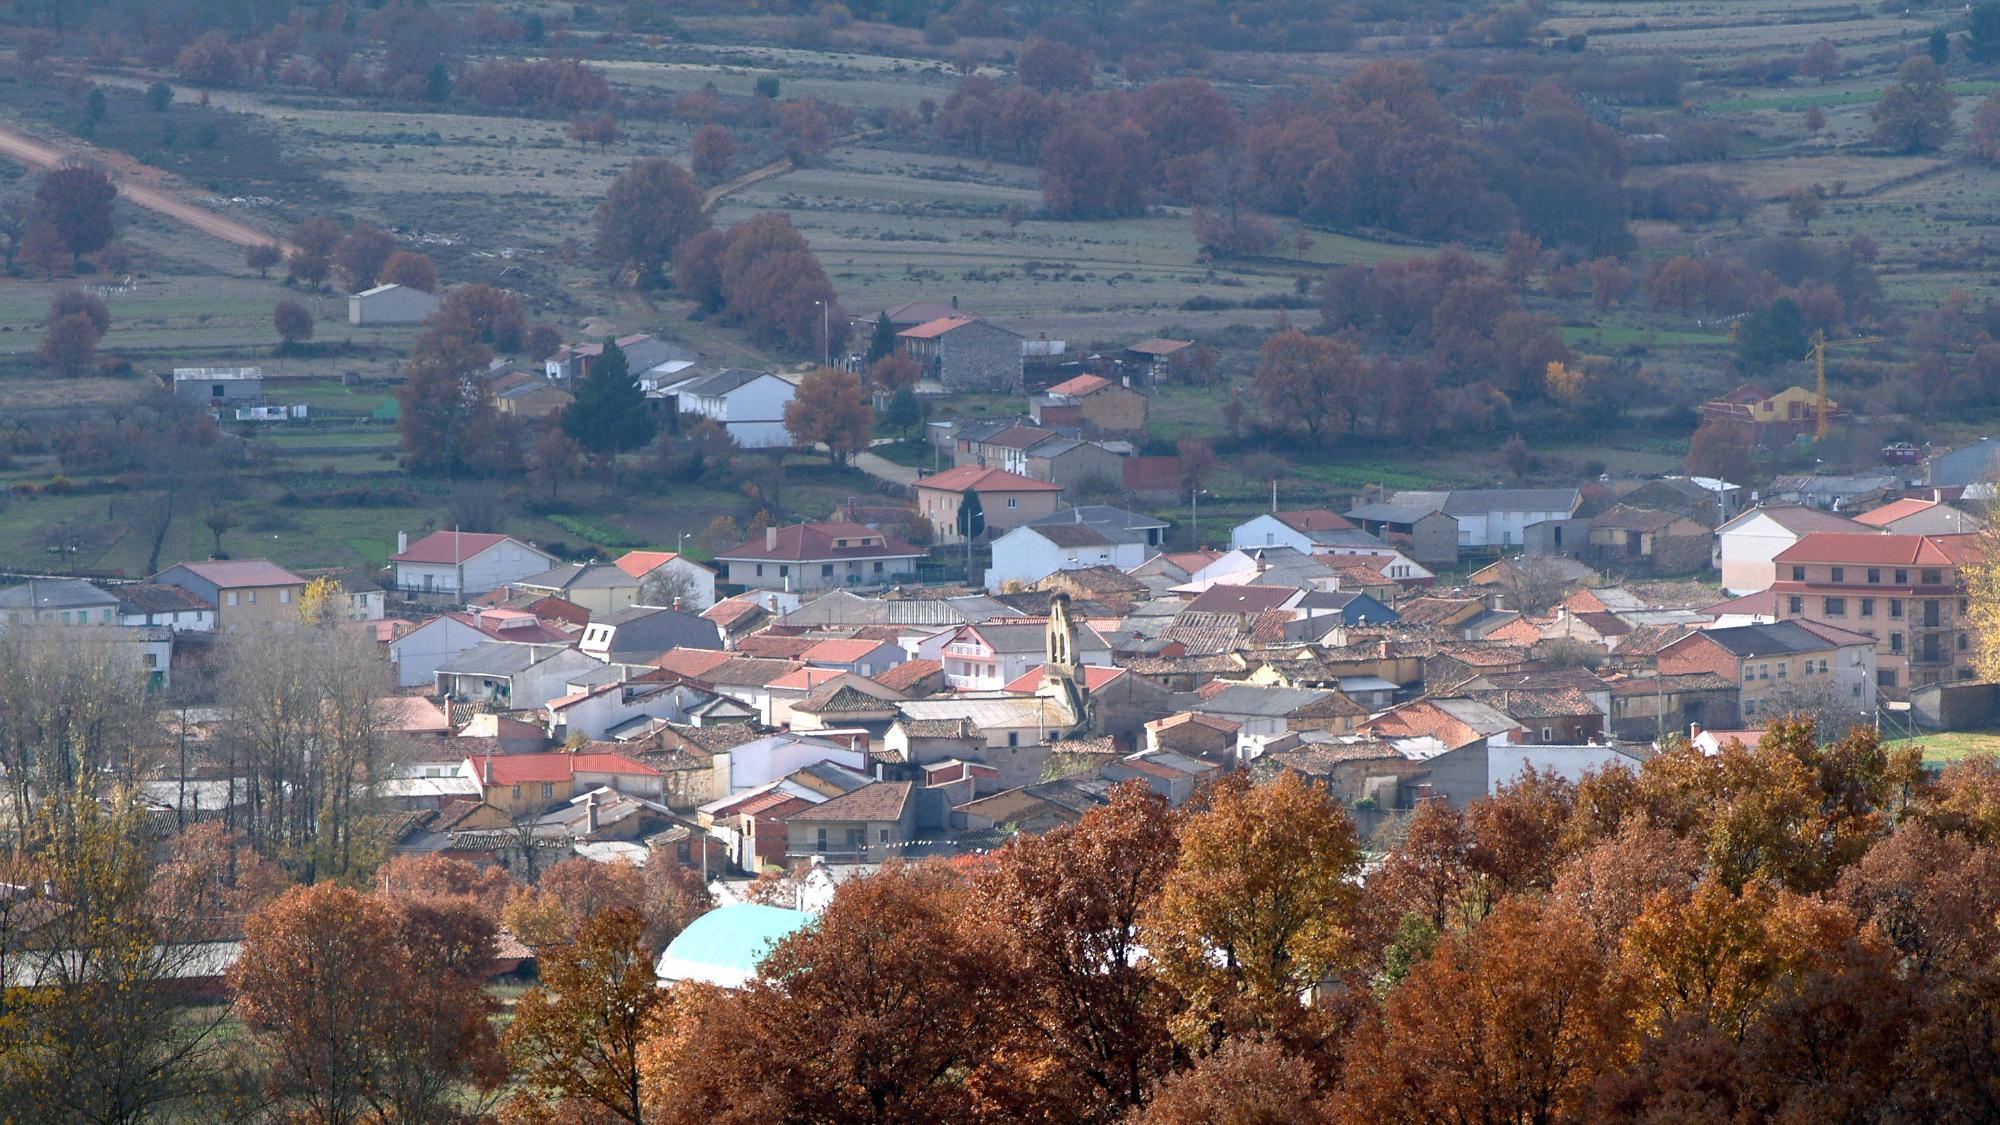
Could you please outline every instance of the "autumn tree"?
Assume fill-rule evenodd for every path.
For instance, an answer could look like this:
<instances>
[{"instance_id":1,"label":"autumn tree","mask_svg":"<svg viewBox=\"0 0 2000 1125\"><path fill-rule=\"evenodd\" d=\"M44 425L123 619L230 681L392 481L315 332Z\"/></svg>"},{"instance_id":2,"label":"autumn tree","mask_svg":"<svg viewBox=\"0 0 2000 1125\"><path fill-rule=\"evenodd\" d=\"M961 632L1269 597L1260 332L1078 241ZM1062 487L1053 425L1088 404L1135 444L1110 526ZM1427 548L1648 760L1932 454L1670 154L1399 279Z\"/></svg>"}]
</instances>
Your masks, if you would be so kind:
<instances>
[{"instance_id":1,"label":"autumn tree","mask_svg":"<svg viewBox=\"0 0 2000 1125\"><path fill-rule=\"evenodd\" d=\"M249 267L257 270L260 278L267 278L269 269L283 260L283 252L276 243L263 243L248 247L245 252L245 263Z\"/></svg>"},{"instance_id":2,"label":"autumn tree","mask_svg":"<svg viewBox=\"0 0 2000 1125\"><path fill-rule=\"evenodd\" d=\"M1092 84L1092 60L1088 52L1068 42L1031 37L1023 45L1017 63L1017 74L1022 85L1044 93L1088 90Z\"/></svg>"},{"instance_id":3,"label":"autumn tree","mask_svg":"<svg viewBox=\"0 0 2000 1125\"><path fill-rule=\"evenodd\" d=\"M79 312L67 314L51 321L40 342L38 354L44 364L60 374L68 376L81 375L93 369L100 333L89 316Z\"/></svg>"},{"instance_id":4,"label":"autumn tree","mask_svg":"<svg viewBox=\"0 0 2000 1125\"><path fill-rule=\"evenodd\" d=\"M804 239L783 213L766 213L728 230L726 242L719 245L699 239L709 251L719 250L713 266L713 278L727 322L744 324L757 342L794 351L838 355L845 346L849 324L823 268ZM689 285L708 284L706 279L689 277Z\"/></svg>"},{"instance_id":5,"label":"autumn tree","mask_svg":"<svg viewBox=\"0 0 2000 1125\"><path fill-rule=\"evenodd\" d=\"M614 339L605 339L601 354L590 363L583 379L577 385L574 401L563 409L560 422L563 429L580 447L610 462L610 490L616 494L619 475L619 454L646 446L653 438L658 427L635 377L630 372L625 354Z\"/></svg>"},{"instance_id":6,"label":"autumn tree","mask_svg":"<svg viewBox=\"0 0 2000 1125\"><path fill-rule=\"evenodd\" d=\"M655 983L652 957L640 941L644 923L637 910L615 907L586 918L572 943L547 949L540 957L541 984L520 999L503 1043L525 1097L572 1110L575 1119L591 1119L587 1115L609 1115L609 1119L643 1125L649 1120L643 1100L639 1062L640 1045L653 1033L653 1014L663 995Z\"/></svg>"},{"instance_id":7,"label":"autumn tree","mask_svg":"<svg viewBox=\"0 0 2000 1125\"><path fill-rule=\"evenodd\" d=\"M396 898L468 897L497 920L514 893L515 885L506 869L496 866L482 867L465 860L437 853L398 855L382 865L375 873L374 886L379 893Z\"/></svg>"},{"instance_id":8,"label":"autumn tree","mask_svg":"<svg viewBox=\"0 0 2000 1125\"><path fill-rule=\"evenodd\" d=\"M42 175L35 194L36 206L71 255L73 265L80 265L83 255L100 249L110 242L113 231L113 205L117 197L117 188L103 169L93 164L69 160Z\"/></svg>"},{"instance_id":9,"label":"autumn tree","mask_svg":"<svg viewBox=\"0 0 2000 1125\"><path fill-rule=\"evenodd\" d=\"M1912 153L1940 149L1949 138L1954 128L1952 115L1956 102L1939 65L1926 56L1913 56L1900 66L1896 83L1885 90L1872 112L1875 128L1874 139L1876 143L1895 152Z\"/></svg>"},{"instance_id":10,"label":"autumn tree","mask_svg":"<svg viewBox=\"0 0 2000 1125\"><path fill-rule=\"evenodd\" d=\"M1227 1040L1216 1050L1199 1058L1190 1069L1168 1076L1155 1086L1150 1102L1126 1119L1133 1125L1207 1125L1224 1122L1234 1125L1309 1125L1330 1120L1329 1107L1318 1090L1313 1066L1307 1060L1287 1052L1272 1038L1240 1037Z\"/></svg>"},{"instance_id":11,"label":"autumn tree","mask_svg":"<svg viewBox=\"0 0 2000 1125\"><path fill-rule=\"evenodd\" d=\"M695 176L711 181L719 180L727 173L737 154L737 144L734 136L728 128L718 123L708 123L697 132L691 144L691 167Z\"/></svg>"},{"instance_id":12,"label":"autumn tree","mask_svg":"<svg viewBox=\"0 0 2000 1125\"><path fill-rule=\"evenodd\" d=\"M504 352L512 352L522 347L528 330L525 315L518 300L512 293L481 283L456 286L444 296L437 311L427 320L427 327L439 336L452 338L458 343L474 343Z\"/></svg>"},{"instance_id":13,"label":"autumn tree","mask_svg":"<svg viewBox=\"0 0 2000 1125\"><path fill-rule=\"evenodd\" d=\"M1712 477L1733 482L1744 482L1750 480L1754 470L1751 450L1741 428L1710 420L1699 426L1690 439L1686 470L1692 475Z\"/></svg>"},{"instance_id":14,"label":"autumn tree","mask_svg":"<svg viewBox=\"0 0 2000 1125\"><path fill-rule=\"evenodd\" d=\"M310 310L302 303L292 300L283 300L275 306L273 314L273 326L282 341L288 345L310 340L314 333L314 321Z\"/></svg>"},{"instance_id":15,"label":"autumn tree","mask_svg":"<svg viewBox=\"0 0 2000 1125\"><path fill-rule=\"evenodd\" d=\"M596 241L601 254L622 265L629 264L642 275L659 275L665 270L681 243L708 227L701 190L686 170L666 157L650 157L634 163L614 181L596 214Z\"/></svg>"},{"instance_id":16,"label":"autumn tree","mask_svg":"<svg viewBox=\"0 0 2000 1125\"><path fill-rule=\"evenodd\" d=\"M484 465L498 438L499 420L487 382L481 377L492 359L492 351L474 337L433 324L420 335L405 369L405 382L395 391L399 402L398 429L408 466L415 472L453 474L466 468Z\"/></svg>"},{"instance_id":17,"label":"autumn tree","mask_svg":"<svg viewBox=\"0 0 2000 1125\"><path fill-rule=\"evenodd\" d=\"M1323 789L1311 788L1287 771L1273 782L1252 787L1235 775L1210 789L1205 809L1185 820L1180 832L1178 861L1145 921L1143 937L1164 981L1183 999L1171 1022L1177 1038L1189 1046L1214 1046L1225 1035L1255 1031L1298 1034L1311 1017L1299 998L1314 985L1359 964L1354 932L1360 852L1352 822Z\"/></svg>"},{"instance_id":18,"label":"autumn tree","mask_svg":"<svg viewBox=\"0 0 2000 1125\"><path fill-rule=\"evenodd\" d=\"M315 285L324 280L331 270L333 252L343 237L343 230L337 222L324 215L307 218L294 227L288 240L293 248L286 258L287 269L292 276Z\"/></svg>"},{"instance_id":19,"label":"autumn tree","mask_svg":"<svg viewBox=\"0 0 2000 1125\"><path fill-rule=\"evenodd\" d=\"M977 883L982 897L1007 923L1006 983L1016 1000L1004 1008L1015 1021L1019 1044L1004 1055L1002 1087L1029 1104L1040 1103L1069 1120L1111 1120L1143 1102L1149 1085L1171 1070L1173 1053L1167 1026L1169 997L1138 957L1141 918L1174 867L1176 852L1174 819L1157 796L1134 782L1115 789L1108 804L1089 811L1076 823L1041 835L1017 835Z\"/></svg>"},{"instance_id":20,"label":"autumn tree","mask_svg":"<svg viewBox=\"0 0 2000 1125\"><path fill-rule=\"evenodd\" d=\"M806 96L780 105L773 137L795 164L802 166L825 150L832 141L832 125L828 114L815 99Z\"/></svg>"},{"instance_id":21,"label":"autumn tree","mask_svg":"<svg viewBox=\"0 0 2000 1125\"><path fill-rule=\"evenodd\" d=\"M1449 935L1385 1000L1380 1024L1366 1028L1351 1047L1337 1120L1358 1123L1588 1121L1596 1079L1629 1057L1634 1045L1630 993L1612 957L1592 941L1587 926L1558 906L1522 896L1508 899L1470 935Z\"/></svg>"},{"instance_id":22,"label":"autumn tree","mask_svg":"<svg viewBox=\"0 0 2000 1125\"><path fill-rule=\"evenodd\" d=\"M1820 39L1811 44L1802 54L1799 65L1799 73L1805 77L1817 79L1823 82L1839 73L1844 66L1837 48L1830 40Z\"/></svg>"},{"instance_id":23,"label":"autumn tree","mask_svg":"<svg viewBox=\"0 0 2000 1125\"><path fill-rule=\"evenodd\" d=\"M1348 410L1354 399L1342 394L1360 374L1360 356L1353 343L1328 337L1309 336L1295 329L1285 329L1268 338L1262 347L1253 382L1269 417L1292 420L1304 426L1315 445L1334 423L1338 412Z\"/></svg>"},{"instance_id":24,"label":"autumn tree","mask_svg":"<svg viewBox=\"0 0 2000 1125\"><path fill-rule=\"evenodd\" d=\"M343 282L350 291L357 291L371 287L384 266L395 250L395 242L392 236L372 226L364 224L356 227L340 240L333 250L333 259Z\"/></svg>"},{"instance_id":25,"label":"autumn tree","mask_svg":"<svg viewBox=\"0 0 2000 1125\"><path fill-rule=\"evenodd\" d=\"M587 922L593 917L617 910L641 911L645 898L644 880L637 868L622 864L605 864L574 857L551 866L536 882L516 889L502 916L509 931L534 948L551 948L575 942Z\"/></svg>"},{"instance_id":26,"label":"autumn tree","mask_svg":"<svg viewBox=\"0 0 2000 1125\"><path fill-rule=\"evenodd\" d=\"M583 450L563 430L558 419L557 424L545 427L537 439L530 456L530 470L536 482L547 486L551 500L558 499L561 485L581 476L583 465Z\"/></svg>"},{"instance_id":27,"label":"autumn tree","mask_svg":"<svg viewBox=\"0 0 2000 1125\"><path fill-rule=\"evenodd\" d=\"M439 277L434 263L426 256L412 251L398 250L389 256L378 271L377 280L384 284L394 284L435 294Z\"/></svg>"},{"instance_id":28,"label":"autumn tree","mask_svg":"<svg viewBox=\"0 0 2000 1125\"><path fill-rule=\"evenodd\" d=\"M902 390L912 388L921 380L921 367L913 356L901 351L891 351L870 362L868 369L869 380L872 384L891 390Z\"/></svg>"},{"instance_id":29,"label":"autumn tree","mask_svg":"<svg viewBox=\"0 0 2000 1125\"><path fill-rule=\"evenodd\" d=\"M848 371L820 368L803 378L784 408L784 426L796 444L808 448L824 444L831 462L842 465L868 446L873 419L872 407L858 377Z\"/></svg>"}]
</instances>

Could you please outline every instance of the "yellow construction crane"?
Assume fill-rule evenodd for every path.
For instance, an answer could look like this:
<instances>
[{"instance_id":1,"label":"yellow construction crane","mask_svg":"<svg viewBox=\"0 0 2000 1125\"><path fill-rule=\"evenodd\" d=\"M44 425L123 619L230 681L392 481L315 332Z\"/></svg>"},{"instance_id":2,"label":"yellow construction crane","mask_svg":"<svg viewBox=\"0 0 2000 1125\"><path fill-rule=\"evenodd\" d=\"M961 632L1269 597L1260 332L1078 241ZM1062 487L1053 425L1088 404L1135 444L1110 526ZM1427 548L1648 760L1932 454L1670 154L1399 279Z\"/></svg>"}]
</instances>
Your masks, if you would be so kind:
<instances>
[{"instance_id":1,"label":"yellow construction crane","mask_svg":"<svg viewBox=\"0 0 2000 1125\"><path fill-rule=\"evenodd\" d=\"M1878 336L1860 337L1831 341L1827 340L1823 330L1816 330L1811 338L1812 346L1805 358L1814 360L1816 372L1816 419L1815 442L1823 440L1828 433L1828 403L1825 358L1826 348L1876 343L1882 339Z\"/></svg>"}]
</instances>

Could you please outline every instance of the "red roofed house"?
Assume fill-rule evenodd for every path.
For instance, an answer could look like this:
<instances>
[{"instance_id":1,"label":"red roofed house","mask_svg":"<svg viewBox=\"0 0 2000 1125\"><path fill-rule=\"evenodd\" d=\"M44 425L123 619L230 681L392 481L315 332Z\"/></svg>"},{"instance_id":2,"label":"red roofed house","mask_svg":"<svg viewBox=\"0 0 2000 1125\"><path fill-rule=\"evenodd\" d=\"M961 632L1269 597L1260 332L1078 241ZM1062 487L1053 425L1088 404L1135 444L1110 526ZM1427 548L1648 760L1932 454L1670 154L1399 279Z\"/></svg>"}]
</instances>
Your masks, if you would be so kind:
<instances>
[{"instance_id":1,"label":"red roofed house","mask_svg":"<svg viewBox=\"0 0 2000 1125\"><path fill-rule=\"evenodd\" d=\"M898 332L898 346L918 363L922 379L935 381L956 392L1020 393L1024 375L1021 335L977 317L945 316Z\"/></svg>"},{"instance_id":2,"label":"red roofed house","mask_svg":"<svg viewBox=\"0 0 2000 1125\"><path fill-rule=\"evenodd\" d=\"M556 752L468 757L461 766L461 775L480 783L484 802L514 817L538 813L581 792L604 786L622 794L663 802L665 777L659 771L620 754Z\"/></svg>"},{"instance_id":3,"label":"red roofed house","mask_svg":"<svg viewBox=\"0 0 2000 1125\"><path fill-rule=\"evenodd\" d=\"M1039 424L1068 426L1088 425L1108 434L1143 434L1147 426L1149 400L1145 395L1124 384L1096 375L1085 374L1056 384L1030 400L1030 414Z\"/></svg>"},{"instance_id":4,"label":"red roofed house","mask_svg":"<svg viewBox=\"0 0 2000 1125\"><path fill-rule=\"evenodd\" d=\"M915 485L919 512L929 521L939 542L964 542L957 529L958 511L967 491L979 494L988 537L1054 513L1061 486L998 469L963 466L918 479Z\"/></svg>"},{"instance_id":5,"label":"red roofed house","mask_svg":"<svg viewBox=\"0 0 2000 1125\"><path fill-rule=\"evenodd\" d=\"M261 623L296 622L306 580L264 559L183 563L169 568L152 577L155 584L175 586L197 595L215 607L215 630L226 632Z\"/></svg>"},{"instance_id":6,"label":"red roofed house","mask_svg":"<svg viewBox=\"0 0 2000 1125\"><path fill-rule=\"evenodd\" d=\"M1970 623L1960 608L1966 591L1960 568L1976 563L1980 554L1976 537L1816 532L1806 535L1774 557L1777 620L1826 625L1876 638L1876 679L1882 698L1905 699L1912 687L1973 678Z\"/></svg>"},{"instance_id":7,"label":"red roofed house","mask_svg":"<svg viewBox=\"0 0 2000 1125\"><path fill-rule=\"evenodd\" d=\"M1971 533L1983 529L1986 525L1981 519L1934 499L1903 498L1853 517L1855 522L1891 533L1939 535Z\"/></svg>"},{"instance_id":8,"label":"red roofed house","mask_svg":"<svg viewBox=\"0 0 2000 1125\"><path fill-rule=\"evenodd\" d=\"M398 687L410 688L434 683L436 668L485 642L498 640L527 644L561 645L569 643L570 635L546 624L530 612L497 609L447 613L421 623L389 642L390 658L396 669Z\"/></svg>"},{"instance_id":9,"label":"red roofed house","mask_svg":"<svg viewBox=\"0 0 2000 1125\"><path fill-rule=\"evenodd\" d=\"M878 781L791 814L787 819L787 859L805 859L818 855L833 863L880 862L900 852L900 846L916 834L918 803L915 784L907 781Z\"/></svg>"},{"instance_id":10,"label":"red roofed house","mask_svg":"<svg viewBox=\"0 0 2000 1125\"><path fill-rule=\"evenodd\" d=\"M647 599L658 592L681 598L680 608L690 612L700 612L715 604L715 570L677 552L645 550L632 550L616 559L614 565L629 576L642 580L639 605L666 604ZM661 576L661 581L651 588L643 584L656 575Z\"/></svg>"},{"instance_id":11,"label":"red roofed house","mask_svg":"<svg viewBox=\"0 0 2000 1125\"><path fill-rule=\"evenodd\" d=\"M391 557L393 588L406 593L435 593L467 596L480 594L545 571L559 562L552 554L505 535L438 530L412 543L406 533L398 533L398 552Z\"/></svg>"},{"instance_id":12,"label":"red roofed house","mask_svg":"<svg viewBox=\"0 0 2000 1125\"><path fill-rule=\"evenodd\" d=\"M841 670L872 678L905 661L907 654L897 645L887 640L853 639L831 639L817 642L800 654L799 659L812 666Z\"/></svg>"},{"instance_id":13,"label":"red roofed house","mask_svg":"<svg viewBox=\"0 0 2000 1125\"><path fill-rule=\"evenodd\" d=\"M915 573L917 561L926 555L925 550L861 524L828 522L768 528L761 539L749 540L717 553L714 560L723 568L723 580L744 587L795 591L860 586L877 586L909 578Z\"/></svg>"}]
</instances>

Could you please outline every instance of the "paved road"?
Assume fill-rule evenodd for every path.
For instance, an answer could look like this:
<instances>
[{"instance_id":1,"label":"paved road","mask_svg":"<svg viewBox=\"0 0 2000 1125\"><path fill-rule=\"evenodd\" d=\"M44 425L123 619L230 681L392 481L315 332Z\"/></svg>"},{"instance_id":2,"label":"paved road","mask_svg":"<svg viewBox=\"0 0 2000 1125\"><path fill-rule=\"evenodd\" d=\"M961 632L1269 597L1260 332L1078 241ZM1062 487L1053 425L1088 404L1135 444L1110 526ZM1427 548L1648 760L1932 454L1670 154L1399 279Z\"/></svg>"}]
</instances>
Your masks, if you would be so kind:
<instances>
[{"instance_id":1,"label":"paved road","mask_svg":"<svg viewBox=\"0 0 2000 1125\"><path fill-rule=\"evenodd\" d=\"M917 469L898 464L871 452L860 452L853 457L853 465L870 476L906 486L914 485L920 475Z\"/></svg>"},{"instance_id":2,"label":"paved road","mask_svg":"<svg viewBox=\"0 0 2000 1125\"><path fill-rule=\"evenodd\" d=\"M62 149L37 139L10 124L0 123L0 152L33 167L53 168L72 156L98 163L111 173L121 195L133 203L222 240L246 247L268 244L281 241L270 234L186 202L172 194L180 187L178 179L159 169L152 168L128 156L65 139Z\"/></svg>"}]
</instances>

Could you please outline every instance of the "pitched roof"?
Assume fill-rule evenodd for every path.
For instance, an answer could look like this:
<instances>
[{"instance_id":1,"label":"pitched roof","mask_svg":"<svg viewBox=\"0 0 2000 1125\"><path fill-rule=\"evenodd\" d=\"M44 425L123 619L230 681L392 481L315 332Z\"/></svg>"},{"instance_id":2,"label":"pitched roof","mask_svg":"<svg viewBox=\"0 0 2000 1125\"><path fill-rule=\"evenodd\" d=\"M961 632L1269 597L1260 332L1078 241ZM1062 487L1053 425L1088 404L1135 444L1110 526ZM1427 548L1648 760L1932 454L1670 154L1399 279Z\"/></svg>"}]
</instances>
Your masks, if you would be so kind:
<instances>
[{"instance_id":1,"label":"pitched roof","mask_svg":"<svg viewBox=\"0 0 2000 1125\"><path fill-rule=\"evenodd\" d=\"M1086 692L1101 690L1126 673L1124 668L1084 664L1079 670ZM1030 670L1004 686L1001 691L1031 694L1039 687L1047 669L1045 665Z\"/></svg>"},{"instance_id":2,"label":"pitched roof","mask_svg":"<svg viewBox=\"0 0 2000 1125\"><path fill-rule=\"evenodd\" d=\"M505 534L436 531L410 544L408 549L390 557L391 562L434 564L452 564L465 561L509 539ZM520 545L548 557L546 553L521 543Z\"/></svg>"},{"instance_id":3,"label":"pitched roof","mask_svg":"<svg viewBox=\"0 0 2000 1125\"><path fill-rule=\"evenodd\" d=\"M614 565L627 574L633 577L643 577L659 567L675 559L684 557L679 552L648 550L631 550L614 560Z\"/></svg>"},{"instance_id":4,"label":"pitched roof","mask_svg":"<svg viewBox=\"0 0 2000 1125\"><path fill-rule=\"evenodd\" d=\"M177 586L149 583L139 583L117 587L116 591L121 605L121 612L139 614L192 612L210 610L214 607L190 591Z\"/></svg>"},{"instance_id":5,"label":"pitched roof","mask_svg":"<svg viewBox=\"0 0 2000 1125\"><path fill-rule=\"evenodd\" d=\"M577 773L609 773L660 777L659 771L620 754L610 753L550 753L506 754L473 760L482 780L489 763L494 786L567 780Z\"/></svg>"},{"instance_id":6,"label":"pitched roof","mask_svg":"<svg viewBox=\"0 0 2000 1125\"><path fill-rule=\"evenodd\" d=\"M32 579L23 584L0 591L0 608L19 609L68 609L119 605L119 598L80 579L59 578L55 579Z\"/></svg>"},{"instance_id":7,"label":"pitched roof","mask_svg":"<svg viewBox=\"0 0 2000 1125\"><path fill-rule=\"evenodd\" d=\"M706 679L708 673L736 658L731 652L717 650L677 649L663 654L649 662L654 666L685 676L697 679Z\"/></svg>"},{"instance_id":8,"label":"pitched roof","mask_svg":"<svg viewBox=\"0 0 2000 1125\"><path fill-rule=\"evenodd\" d=\"M1021 530L1037 535L1056 547L1087 547L1112 545L1114 541L1098 529L1085 524L1059 523L1044 525L1026 525Z\"/></svg>"},{"instance_id":9,"label":"pitched roof","mask_svg":"<svg viewBox=\"0 0 2000 1125\"><path fill-rule=\"evenodd\" d=\"M1797 534L1819 531L1836 531L1857 532L1863 527L1847 517L1801 505L1765 505L1744 512L1718 528L1718 532L1726 532L1755 517L1762 516Z\"/></svg>"},{"instance_id":10,"label":"pitched roof","mask_svg":"<svg viewBox=\"0 0 2000 1125\"><path fill-rule=\"evenodd\" d=\"M178 564L178 568L185 570L220 588L267 587L305 584L304 579L266 560L242 560L238 561L209 561Z\"/></svg>"},{"instance_id":11,"label":"pitched roof","mask_svg":"<svg viewBox=\"0 0 2000 1125\"><path fill-rule=\"evenodd\" d=\"M1903 498L1853 517L1854 522L1874 527L1884 527L1899 520L1904 519L1943 505L1933 499Z\"/></svg>"},{"instance_id":12,"label":"pitched roof","mask_svg":"<svg viewBox=\"0 0 2000 1125\"><path fill-rule=\"evenodd\" d=\"M1902 566L1955 566L1976 561L1979 551L1975 535L1929 536L1925 535L1822 532L1810 532L1774 557L1774 563L1788 564L1821 562L1857 565Z\"/></svg>"},{"instance_id":13,"label":"pitched roof","mask_svg":"<svg viewBox=\"0 0 2000 1125\"><path fill-rule=\"evenodd\" d=\"M1694 522L1677 513L1630 507L1621 504L1608 509L1592 518L1592 526L1643 533L1651 533L1663 530L1677 522Z\"/></svg>"},{"instance_id":14,"label":"pitched roof","mask_svg":"<svg viewBox=\"0 0 2000 1125\"><path fill-rule=\"evenodd\" d=\"M749 539L715 555L719 559L806 561L917 557L925 555L925 550L880 531L856 523L838 522L819 522L790 525L776 529L775 546L767 546L766 536Z\"/></svg>"},{"instance_id":15,"label":"pitched roof","mask_svg":"<svg viewBox=\"0 0 2000 1125\"><path fill-rule=\"evenodd\" d=\"M942 661L921 659L905 662L873 677L874 681L884 687L901 692L915 687L920 681L941 673L943 669Z\"/></svg>"},{"instance_id":16,"label":"pitched roof","mask_svg":"<svg viewBox=\"0 0 2000 1125\"><path fill-rule=\"evenodd\" d=\"M850 663L868 656L884 645L883 641L863 639L826 639L812 644L799 655L808 662Z\"/></svg>"},{"instance_id":17,"label":"pitched roof","mask_svg":"<svg viewBox=\"0 0 2000 1125\"><path fill-rule=\"evenodd\" d=\"M920 300L901 304L882 310L882 314L887 316L892 323L920 324L954 315L953 306L946 303Z\"/></svg>"},{"instance_id":18,"label":"pitched roof","mask_svg":"<svg viewBox=\"0 0 2000 1125\"><path fill-rule=\"evenodd\" d=\"M1156 356L1170 355L1193 346L1193 342L1166 338L1147 338L1135 342L1127 346L1127 351Z\"/></svg>"},{"instance_id":19,"label":"pitched roof","mask_svg":"<svg viewBox=\"0 0 2000 1125\"><path fill-rule=\"evenodd\" d=\"M1825 651L1835 642L1804 628L1798 622L1785 621L1767 624L1757 624L1705 630L1695 635L1708 640L1735 656L1753 658L1775 655Z\"/></svg>"},{"instance_id":20,"label":"pitched roof","mask_svg":"<svg viewBox=\"0 0 2000 1125\"><path fill-rule=\"evenodd\" d=\"M872 783L795 814L789 819L809 821L856 821L879 822L900 820L915 787L913 782L880 781Z\"/></svg>"},{"instance_id":21,"label":"pitched roof","mask_svg":"<svg viewBox=\"0 0 2000 1125\"><path fill-rule=\"evenodd\" d=\"M1298 588L1286 586L1216 585L1199 595L1188 604L1183 612L1251 614L1284 608L1288 602L1299 596Z\"/></svg>"},{"instance_id":22,"label":"pitched roof","mask_svg":"<svg viewBox=\"0 0 2000 1125\"><path fill-rule=\"evenodd\" d=\"M827 684L814 691L802 700L792 705L792 711L821 716L837 714L872 714L885 713L893 715L896 711L896 701L878 699L858 690L845 681Z\"/></svg>"},{"instance_id":23,"label":"pitched roof","mask_svg":"<svg viewBox=\"0 0 2000 1125\"><path fill-rule=\"evenodd\" d=\"M976 318L964 316L942 316L901 331L897 336L918 339L935 338L974 322Z\"/></svg>"},{"instance_id":24,"label":"pitched roof","mask_svg":"<svg viewBox=\"0 0 2000 1125\"><path fill-rule=\"evenodd\" d=\"M676 394L710 397L723 395L757 380L768 377L776 379L780 377L764 370L744 368L730 368L697 377L693 380L675 385Z\"/></svg>"},{"instance_id":25,"label":"pitched roof","mask_svg":"<svg viewBox=\"0 0 2000 1125\"><path fill-rule=\"evenodd\" d=\"M1068 395L1078 397L1085 396L1113 385L1109 379L1097 375L1085 374L1076 376L1047 388L1047 393Z\"/></svg>"},{"instance_id":26,"label":"pitched roof","mask_svg":"<svg viewBox=\"0 0 2000 1125\"><path fill-rule=\"evenodd\" d=\"M1271 513L1273 517L1287 526L1304 533L1335 530L1350 530L1356 526L1352 521L1339 514L1327 509L1307 509Z\"/></svg>"},{"instance_id":27,"label":"pitched roof","mask_svg":"<svg viewBox=\"0 0 2000 1125\"><path fill-rule=\"evenodd\" d=\"M1060 492L1060 486L996 468L983 468L973 464L918 478L916 488L958 492Z\"/></svg>"}]
</instances>

